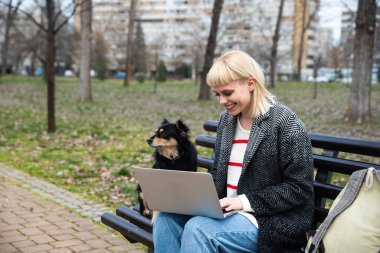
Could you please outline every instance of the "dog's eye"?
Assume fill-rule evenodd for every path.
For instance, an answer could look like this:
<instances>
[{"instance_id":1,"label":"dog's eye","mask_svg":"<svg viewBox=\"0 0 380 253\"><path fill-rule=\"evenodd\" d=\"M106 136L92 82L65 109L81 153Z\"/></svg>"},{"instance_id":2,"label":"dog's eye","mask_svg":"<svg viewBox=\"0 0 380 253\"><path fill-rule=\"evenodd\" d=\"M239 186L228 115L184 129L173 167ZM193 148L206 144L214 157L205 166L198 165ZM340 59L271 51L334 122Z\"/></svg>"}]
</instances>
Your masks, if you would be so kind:
<instances>
[{"instance_id":1,"label":"dog's eye","mask_svg":"<svg viewBox=\"0 0 380 253\"><path fill-rule=\"evenodd\" d=\"M164 129L160 128L162 129L158 129L156 133L156 134L158 137L162 137L164 133Z\"/></svg>"}]
</instances>

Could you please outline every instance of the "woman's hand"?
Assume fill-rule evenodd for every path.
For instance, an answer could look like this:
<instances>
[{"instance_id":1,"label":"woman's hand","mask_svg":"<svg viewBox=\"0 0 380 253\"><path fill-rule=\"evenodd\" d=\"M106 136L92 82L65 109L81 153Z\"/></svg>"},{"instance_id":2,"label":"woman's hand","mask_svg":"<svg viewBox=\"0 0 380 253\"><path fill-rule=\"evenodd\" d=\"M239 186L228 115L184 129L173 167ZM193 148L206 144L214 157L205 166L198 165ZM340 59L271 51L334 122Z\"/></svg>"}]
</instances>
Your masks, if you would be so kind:
<instances>
[{"instance_id":1,"label":"woman's hand","mask_svg":"<svg viewBox=\"0 0 380 253\"><path fill-rule=\"evenodd\" d=\"M242 210L243 208L243 206L241 202L239 197L236 197L230 198L227 197L219 200L220 202L221 207L223 208L225 212L228 212L236 210Z\"/></svg>"}]
</instances>

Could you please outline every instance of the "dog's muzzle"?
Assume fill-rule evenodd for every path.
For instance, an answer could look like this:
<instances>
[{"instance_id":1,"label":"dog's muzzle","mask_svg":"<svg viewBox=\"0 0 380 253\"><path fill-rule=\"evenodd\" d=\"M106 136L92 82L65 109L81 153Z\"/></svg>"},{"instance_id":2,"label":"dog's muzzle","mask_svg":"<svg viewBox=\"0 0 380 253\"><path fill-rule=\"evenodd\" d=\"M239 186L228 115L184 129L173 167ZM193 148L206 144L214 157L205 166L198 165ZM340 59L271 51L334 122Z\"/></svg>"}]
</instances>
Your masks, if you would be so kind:
<instances>
[{"instance_id":1,"label":"dog's muzzle","mask_svg":"<svg viewBox=\"0 0 380 253\"><path fill-rule=\"evenodd\" d=\"M146 139L146 142L149 144L147 145L151 145L153 141L153 140L152 136L151 138Z\"/></svg>"}]
</instances>

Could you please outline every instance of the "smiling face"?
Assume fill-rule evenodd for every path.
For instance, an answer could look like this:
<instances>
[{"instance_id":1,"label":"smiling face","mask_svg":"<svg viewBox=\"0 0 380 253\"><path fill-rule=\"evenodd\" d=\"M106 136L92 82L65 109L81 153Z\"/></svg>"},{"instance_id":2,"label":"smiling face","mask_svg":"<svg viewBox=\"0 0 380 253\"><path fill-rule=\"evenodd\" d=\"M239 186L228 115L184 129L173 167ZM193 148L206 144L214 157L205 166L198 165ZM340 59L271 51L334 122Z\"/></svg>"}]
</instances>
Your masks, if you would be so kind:
<instances>
[{"instance_id":1,"label":"smiling face","mask_svg":"<svg viewBox=\"0 0 380 253\"><path fill-rule=\"evenodd\" d=\"M253 95L254 83L254 79L253 78L237 80L231 82L224 85L213 87L213 90L220 104L225 107L229 115L233 116L237 116L241 113L243 117L250 117L251 113Z\"/></svg>"}]
</instances>

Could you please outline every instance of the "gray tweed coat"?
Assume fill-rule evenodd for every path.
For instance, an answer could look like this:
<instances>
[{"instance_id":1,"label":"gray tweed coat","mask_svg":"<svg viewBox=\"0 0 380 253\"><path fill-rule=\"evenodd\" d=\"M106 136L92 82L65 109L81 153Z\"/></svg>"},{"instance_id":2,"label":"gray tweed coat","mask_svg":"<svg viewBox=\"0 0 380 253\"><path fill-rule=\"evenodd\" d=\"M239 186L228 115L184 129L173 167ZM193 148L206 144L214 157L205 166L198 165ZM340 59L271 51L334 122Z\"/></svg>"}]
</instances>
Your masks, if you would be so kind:
<instances>
[{"instance_id":1,"label":"gray tweed coat","mask_svg":"<svg viewBox=\"0 0 380 253\"><path fill-rule=\"evenodd\" d=\"M313 164L310 140L304 125L290 109L281 103L277 103L265 114L260 116L254 120L243 162L242 172L238 185L237 193L246 195L252 207L259 226L259 248L261 253L274 252L301 252L301 247L306 244L306 232L310 229L313 218ZM210 169L219 197L222 198L226 196L226 186L228 162L232 147L238 117L233 117L224 112L221 116L218 126L215 149L215 158L213 167Z\"/></svg>"}]
</instances>

